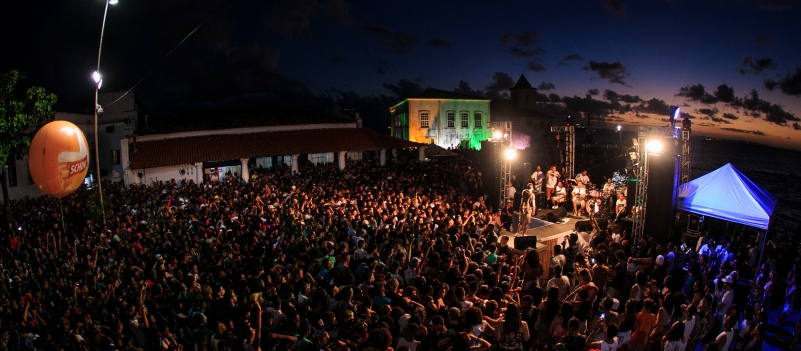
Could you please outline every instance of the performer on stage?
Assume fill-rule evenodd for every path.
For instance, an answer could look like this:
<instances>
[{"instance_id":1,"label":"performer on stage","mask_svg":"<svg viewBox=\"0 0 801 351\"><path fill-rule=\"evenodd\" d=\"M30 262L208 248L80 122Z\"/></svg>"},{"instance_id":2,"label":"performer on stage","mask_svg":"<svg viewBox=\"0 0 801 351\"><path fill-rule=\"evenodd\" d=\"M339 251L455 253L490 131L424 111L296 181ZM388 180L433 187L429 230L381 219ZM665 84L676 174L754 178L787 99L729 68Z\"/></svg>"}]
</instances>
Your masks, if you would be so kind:
<instances>
[{"instance_id":1,"label":"performer on stage","mask_svg":"<svg viewBox=\"0 0 801 351\"><path fill-rule=\"evenodd\" d=\"M550 170L547 172L546 195L546 200L550 200L558 181L559 181L560 173L556 170L556 166L551 166Z\"/></svg>"},{"instance_id":2,"label":"performer on stage","mask_svg":"<svg viewBox=\"0 0 801 351\"><path fill-rule=\"evenodd\" d=\"M536 170L531 176L531 180L535 185L535 189L537 193L541 193L542 191L542 187L544 180L544 174L542 171L540 166L537 166Z\"/></svg>"},{"instance_id":3,"label":"performer on stage","mask_svg":"<svg viewBox=\"0 0 801 351\"><path fill-rule=\"evenodd\" d=\"M573 200L574 216L578 217L583 210L584 202L587 194L586 189L583 182L577 182L577 187L572 190Z\"/></svg>"},{"instance_id":4,"label":"performer on stage","mask_svg":"<svg viewBox=\"0 0 801 351\"><path fill-rule=\"evenodd\" d=\"M626 210L627 202L626 204L626 199L623 193L619 193L621 194L618 194L618 199L615 206L616 210L616 217L615 222L619 223L620 219L624 216Z\"/></svg>"},{"instance_id":5,"label":"performer on stage","mask_svg":"<svg viewBox=\"0 0 801 351\"><path fill-rule=\"evenodd\" d=\"M586 185L590 184L590 178L589 178L587 170L583 170L581 173L577 174L575 178L576 182L580 182Z\"/></svg>"},{"instance_id":6,"label":"performer on stage","mask_svg":"<svg viewBox=\"0 0 801 351\"><path fill-rule=\"evenodd\" d=\"M536 212L535 203L535 196L534 187L533 183L527 183L527 189L523 190L521 200L521 208L519 220L518 224L518 228L516 236L524 236L526 231L528 228L530 223L531 215Z\"/></svg>"}]
</instances>

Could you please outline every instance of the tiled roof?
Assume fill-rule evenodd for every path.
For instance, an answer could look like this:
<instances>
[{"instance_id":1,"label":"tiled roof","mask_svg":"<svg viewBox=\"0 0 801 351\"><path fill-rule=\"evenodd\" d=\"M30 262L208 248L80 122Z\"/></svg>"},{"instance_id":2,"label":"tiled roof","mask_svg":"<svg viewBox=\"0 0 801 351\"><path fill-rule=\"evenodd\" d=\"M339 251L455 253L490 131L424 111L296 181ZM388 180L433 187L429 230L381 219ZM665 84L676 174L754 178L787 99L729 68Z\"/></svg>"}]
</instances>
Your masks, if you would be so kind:
<instances>
[{"instance_id":1,"label":"tiled roof","mask_svg":"<svg viewBox=\"0 0 801 351\"><path fill-rule=\"evenodd\" d=\"M337 123L352 121L344 118L336 117L325 114L314 113L288 108L266 108L264 109L217 110L194 111L187 112L172 116L168 116L149 119L147 128L137 134L142 135L167 134L182 132L229 129L234 128L246 128L283 125Z\"/></svg>"},{"instance_id":2,"label":"tiled roof","mask_svg":"<svg viewBox=\"0 0 801 351\"><path fill-rule=\"evenodd\" d=\"M246 158L343 151L360 151L414 147L426 145L391 137L361 128L339 128L335 129L320 129L262 132L258 133L199 136L137 142L134 148L129 148L130 162L131 169L140 169L171 166L201 162L209 162L226 161Z\"/></svg>"},{"instance_id":3,"label":"tiled roof","mask_svg":"<svg viewBox=\"0 0 801 351\"><path fill-rule=\"evenodd\" d=\"M451 99L474 100L490 100L485 98L466 94L459 93L436 89L429 88L424 91L420 93L407 98L408 99Z\"/></svg>"}]
</instances>

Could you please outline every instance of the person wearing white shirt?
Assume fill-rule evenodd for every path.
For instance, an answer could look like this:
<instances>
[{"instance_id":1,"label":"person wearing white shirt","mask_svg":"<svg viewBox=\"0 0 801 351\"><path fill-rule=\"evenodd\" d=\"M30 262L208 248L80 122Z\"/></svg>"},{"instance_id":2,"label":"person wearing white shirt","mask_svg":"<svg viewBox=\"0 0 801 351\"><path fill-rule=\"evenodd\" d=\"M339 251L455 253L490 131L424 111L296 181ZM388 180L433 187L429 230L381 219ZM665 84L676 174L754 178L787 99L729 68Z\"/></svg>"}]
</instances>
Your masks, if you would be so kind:
<instances>
[{"instance_id":1,"label":"person wearing white shirt","mask_svg":"<svg viewBox=\"0 0 801 351\"><path fill-rule=\"evenodd\" d=\"M612 178L608 178L606 184L604 184L603 191L604 192L610 195L616 190L616 189L613 183L612 182Z\"/></svg>"},{"instance_id":2,"label":"person wearing white shirt","mask_svg":"<svg viewBox=\"0 0 801 351\"><path fill-rule=\"evenodd\" d=\"M551 201L553 205L552 209L557 209L559 205L560 204L565 202L566 192L566 190L563 185L562 182L558 182L554 191L551 198Z\"/></svg>"},{"instance_id":3,"label":"person wearing white shirt","mask_svg":"<svg viewBox=\"0 0 801 351\"><path fill-rule=\"evenodd\" d=\"M572 192L573 196L573 200L574 216L578 216L581 211L583 207L586 194L586 189L584 186L583 182L578 182L576 188L574 188Z\"/></svg>"},{"instance_id":4,"label":"person wearing white shirt","mask_svg":"<svg viewBox=\"0 0 801 351\"><path fill-rule=\"evenodd\" d=\"M724 291L723 295L718 303L716 316L722 324L725 320L726 312L733 303L734 297L734 293L733 288L734 280L731 276L727 276L723 278L724 286Z\"/></svg>"},{"instance_id":5,"label":"person wearing white shirt","mask_svg":"<svg viewBox=\"0 0 801 351\"><path fill-rule=\"evenodd\" d=\"M559 177L562 175L556 170L556 166L551 166L550 170L546 173L546 200L551 200L551 195L554 191L558 182Z\"/></svg>"},{"instance_id":6,"label":"person wearing white shirt","mask_svg":"<svg viewBox=\"0 0 801 351\"><path fill-rule=\"evenodd\" d=\"M588 175L587 170L583 170L581 173L576 175L575 179L577 183L580 182L585 184L589 184L590 183L590 179Z\"/></svg>"},{"instance_id":7,"label":"person wearing white shirt","mask_svg":"<svg viewBox=\"0 0 801 351\"><path fill-rule=\"evenodd\" d=\"M533 184L534 182L536 192L541 194L542 190L542 186L544 181L544 174L542 171L540 166L537 166L536 170L531 176L531 180Z\"/></svg>"},{"instance_id":8,"label":"person wearing white shirt","mask_svg":"<svg viewBox=\"0 0 801 351\"><path fill-rule=\"evenodd\" d=\"M513 202L514 200L515 195L517 191L516 189L510 181L505 191L505 197L507 202Z\"/></svg>"},{"instance_id":9,"label":"person wearing white shirt","mask_svg":"<svg viewBox=\"0 0 801 351\"><path fill-rule=\"evenodd\" d=\"M627 204L627 202L625 197L622 193L618 195L618 199L615 206L616 210L616 220L622 217L625 212Z\"/></svg>"}]
</instances>

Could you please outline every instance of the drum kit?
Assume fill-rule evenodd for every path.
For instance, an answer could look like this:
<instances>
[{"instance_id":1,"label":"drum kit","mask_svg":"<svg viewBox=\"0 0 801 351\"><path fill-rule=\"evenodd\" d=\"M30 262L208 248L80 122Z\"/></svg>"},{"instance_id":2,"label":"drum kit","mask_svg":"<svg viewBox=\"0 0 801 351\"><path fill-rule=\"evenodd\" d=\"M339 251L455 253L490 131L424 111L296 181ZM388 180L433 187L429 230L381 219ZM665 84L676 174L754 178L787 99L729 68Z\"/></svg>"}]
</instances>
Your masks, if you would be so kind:
<instances>
[{"instance_id":1,"label":"drum kit","mask_svg":"<svg viewBox=\"0 0 801 351\"><path fill-rule=\"evenodd\" d=\"M586 192L586 197L584 203L584 209L592 218L599 215L606 215L614 218L616 215L614 208L615 201L619 192L617 186L614 191L606 191L598 190L595 184L585 184L587 189ZM577 182L573 179L566 179L572 186L576 186Z\"/></svg>"}]
</instances>

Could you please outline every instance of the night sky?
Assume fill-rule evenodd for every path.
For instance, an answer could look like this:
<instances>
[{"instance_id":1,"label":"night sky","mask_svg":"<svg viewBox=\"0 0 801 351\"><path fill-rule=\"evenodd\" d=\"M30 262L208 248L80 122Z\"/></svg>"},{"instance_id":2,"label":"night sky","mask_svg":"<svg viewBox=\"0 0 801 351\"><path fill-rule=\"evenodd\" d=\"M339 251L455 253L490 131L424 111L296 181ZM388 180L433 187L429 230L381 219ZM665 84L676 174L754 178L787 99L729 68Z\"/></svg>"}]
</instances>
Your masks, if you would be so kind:
<instances>
[{"instance_id":1,"label":"night sky","mask_svg":"<svg viewBox=\"0 0 801 351\"><path fill-rule=\"evenodd\" d=\"M632 128L634 124L663 125L671 106L679 105L701 134L801 149L801 0L635 0L533 1L462 1L230 0L122 0L109 8L101 70L104 75L103 91L127 90L156 65L187 33L220 7L219 11L136 88L137 97L154 117L194 109L285 105L323 111L335 103L360 110L367 126L379 129L388 126L388 106L427 87L484 95L491 98L503 97L522 73L539 91L540 108L559 118L591 115L597 120ZM26 84L40 85L59 96L58 110L79 112L91 109L94 92L90 76L95 66L104 0L62 0L46 2L20 1L6 3L0 17L4 52L0 57L0 71L18 69L27 72Z\"/></svg>"}]
</instances>

